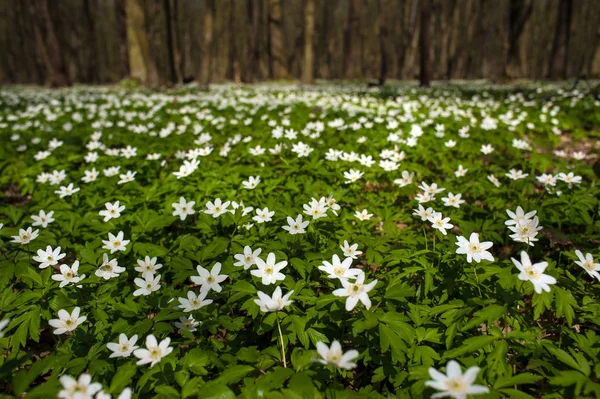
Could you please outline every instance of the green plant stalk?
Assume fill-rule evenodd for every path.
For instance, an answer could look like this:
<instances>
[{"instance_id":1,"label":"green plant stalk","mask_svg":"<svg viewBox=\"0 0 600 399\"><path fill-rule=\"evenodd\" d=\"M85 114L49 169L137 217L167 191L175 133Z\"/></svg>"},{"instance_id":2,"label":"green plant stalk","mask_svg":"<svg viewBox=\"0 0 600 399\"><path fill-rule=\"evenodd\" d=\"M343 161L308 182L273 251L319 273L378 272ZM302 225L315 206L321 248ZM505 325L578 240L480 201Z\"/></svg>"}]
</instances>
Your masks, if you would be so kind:
<instances>
[{"instance_id":1,"label":"green plant stalk","mask_svg":"<svg viewBox=\"0 0 600 399\"><path fill-rule=\"evenodd\" d=\"M284 368L287 368L287 363L285 355L285 350L283 337L280 324L279 315L277 311L276 314L277 324L278 328L279 336L281 343L281 348L282 358L284 366Z\"/></svg>"}]
</instances>

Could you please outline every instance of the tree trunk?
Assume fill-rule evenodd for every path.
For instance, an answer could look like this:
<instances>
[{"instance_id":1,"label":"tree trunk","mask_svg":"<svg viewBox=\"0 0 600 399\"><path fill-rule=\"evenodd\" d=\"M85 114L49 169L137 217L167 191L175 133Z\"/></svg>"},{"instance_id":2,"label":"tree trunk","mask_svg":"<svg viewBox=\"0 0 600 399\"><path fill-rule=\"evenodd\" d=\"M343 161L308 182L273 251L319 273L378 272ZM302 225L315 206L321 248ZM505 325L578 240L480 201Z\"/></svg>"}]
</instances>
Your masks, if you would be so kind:
<instances>
[{"instance_id":1,"label":"tree trunk","mask_svg":"<svg viewBox=\"0 0 600 399\"><path fill-rule=\"evenodd\" d=\"M420 58L419 65L419 79L421 87L430 87L430 64L429 60L430 38L430 30L431 4L431 0L421 0L420 23L419 48L419 54Z\"/></svg>"},{"instance_id":2,"label":"tree trunk","mask_svg":"<svg viewBox=\"0 0 600 399\"><path fill-rule=\"evenodd\" d=\"M176 27L177 15L176 17L177 8L173 1L174 0L164 0L164 9L166 21L167 45L169 60L169 81L177 83L182 83L181 58L179 50L178 37Z\"/></svg>"},{"instance_id":3,"label":"tree trunk","mask_svg":"<svg viewBox=\"0 0 600 399\"><path fill-rule=\"evenodd\" d=\"M305 19L304 44L304 54L303 67L302 82L306 84L310 84L314 83L314 47L315 25L315 0L306 0L305 5L305 11L304 15Z\"/></svg>"},{"instance_id":4,"label":"tree trunk","mask_svg":"<svg viewBox=\"0 0 600 399\"><path fill-rule=\"evenodd\" d=\"M198 84L202 89L208 89L209 84L211 77L211 60L213 36L213 31L215 15L215 4L214 0L207 0L203 14L201 51L200 66L199 74L197 78Z\"/></svg>"},{"instance_id":5,"label":"tree trunk","mask_svg":"<svg viewBox=\"0 0 600 399\"><path fill-rule=\"evenodd\" d=\"M145 18L142 5L139 0L126 0L127 37L128 41L129 59L130 73L133 78L139 79L142 83L151 87L158 87L159 83L158 72L150 54L148 39L145 27Z\"/></svg>"},{"instance_id":6,"label":"tree trunk","mask_svg":"<svg viewBox=\"0 0 600 399\"><path fill-rule=\"evenodd\" d=\"M248 0L248 7L247 9L248 13L247 17L249 21L250 29L250 33L248 38L247 53L247 66L242 72L242 81L246 83L253 83L256 79L256 74L258 70L258 58L257 43L259 34L260 14L260 8L261 2L252 0Z\"/></svg>"},{"instance_id":7,"label":"tree trunk","mask_svg":"<svg viewBox=\"0 0 600 399\"><path fill-rule=\"evenodd\" d=\"M44 28L43 33L40 26L36 23L34 24L37 47L46 69L46 83L53 87L67 86L69 84L59 42L56 33L54 25L50 15L47 0L40 0L36 2L31 1L29 2L33 16L40 15L42 19ZM38 6L36 9L36 3Z\"/></svg>"},{"instance_id":8,"label":"tree trunk","mask_svg":"<svg viewBox=\"0 0 600 399\"><path fill-rule=\"evenodd\" d=\"M271 77L275 79L284 79L288 78L288 73L287 66L285 62L286 58L283 43L283 37L281 15L281 5L280 0L269 0L269 32L270 46L269 44L271 63Z\"/></svg>"},{"instance_id":9,"label":"tree trunk","mask_svg":"<svg viewBox=\"0 0 600 399\"><path fill-rule=\"evenodd\" d=\"M347 23L345 28L344 37L344 55L343 59L345 75L344 78L351 79L357 79L362 77L362 43L360 33L360 18L361 0L350 0Z\"/></svg>"}]
</instances>

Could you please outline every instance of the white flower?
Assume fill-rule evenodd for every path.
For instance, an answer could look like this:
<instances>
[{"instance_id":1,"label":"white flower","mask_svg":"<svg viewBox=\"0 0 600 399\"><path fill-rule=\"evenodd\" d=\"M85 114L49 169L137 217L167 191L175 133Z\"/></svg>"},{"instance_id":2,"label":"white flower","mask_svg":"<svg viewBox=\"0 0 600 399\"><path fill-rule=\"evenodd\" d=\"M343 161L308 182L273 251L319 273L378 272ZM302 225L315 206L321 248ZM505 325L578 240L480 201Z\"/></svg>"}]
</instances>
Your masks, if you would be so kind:
<instances>
[{"instance_id":1,"label":"white flower","mask_svg":"<svg viewBox=\"0 0 600 399\"><path fill-rule=\"evenodd\" d=\"M417 209L413 209L413 215L420 217L422 221L430 220L428 219L436 212L430 207L426 209L421 205L419 204L418 208Z\"/></svg>"},{"instance_id":2,"label":"white flower","mask_svg":"<svg viewBox=\"0 0 600 399\"><path fill-rule=\"evenodd\" d=\"M364 174L363 172L353 169L350 170L344 173L344 177L346 178L345 184L350 184L360 179Z\"/></svg>"},{"instance_id":3,"label":"white flower","mask_svg":"<svg viewBox=\"0 0 600 399\"><path fill-rule=\"evenodd\" d=\"M524 211L519 205L514 213L507 209L506 212L511 219L505 221L505 225L509 226L512 225L516 225L525 222L529 220L535 216L537 212L536 210L526 213Z\"/></svg>"},{"instance_id":4,"label":"white flower","mask_svg":"<svg viewBox=\"0 0 600 399\"><path fill-rule=\"evenodd\" d=\"M103 248L109 250L110 250L111 254L117 251L126 251L126 246L131 240L124 240L124 234L121 230L115 237L112 233L108 233L108 240L102 240L103 244L104 244Z\"/></svg>"},{"instance_id":5,"label":"white flower","mask_svg":"<svg viewBox=\"0 0 600 399\"><path fill-rule=\"evenodd\" d=\"M518 242L523 242L529 244L530 246L534 246L534 242L539 240L536 237L538 231L542 229L542 226L539 226L539 220L537 216L534 216L533 219L528 219L522 220L514 226L508 226L508 230L509 229L515 233L509 236L509 237Z\"/></svg>"},{"instance_id":6,"label":"white flower","mask_svg":"<svg viewBox=\"0 0 600 399\"><path fill-rule=\"evenodd\" d=\"M194 159L190 161L184 159L184 165L181 166L178 172L174 172L173 174L178 178L176 179L180 179L189 175L195 171L198 167L201 161Z\"/></svg>"},{"instance_id":7,"label":"white flower","mask_svg":"<svg viewBox=\"0 0 600 399\"><path fill-rule=\"evenodd\" d=\"M261 259L257 257L255 260L258 270L252 270L251 274L262 279L262 283L265 285L273 284L280 280L285 280L285 275L279 272L287 265L288 261L283 261L276 263L275 253L269 253L266 262Z\"/></svg>"},{"instance_id":8,"label":"white flower","mask_svg":"<svg viewBox=\"0 0 600 399\"><path fill-rule=\"evenodd\" d=\"M484 154L490 154L494 151L494 147L490 144L486 145L482 145L481 148L481 152Z\"/></svg>"},{"instance_id":9,"label":"white flower","mask_svg":"<svg viewBox=\"0 0 600 399\"><path fill-rule=\"evenodd\" d=\"M491 174L487 176L488 180L497 187L500 187L501 185L497 177L492 174Z\"/></svg>"},{"instance_id":10,"label":"white flower","mask_svg":"<svg viewBox=\"0 0 600 399\"><path fill-rule=\"evenodd\" d=\"M247 181L243 181L242 184L244 187L245 188L250 190L256 188L257 186L260 182L261 181L260 176L255 176L257 177L251 176L250 176Z\"/></svg>"},{"instance_id":11,"label":"white flower","mask_svg":"<svg viewBox=\"0 0 600 399\"><path fill-rule=\"evenodd\" d=\"M262 312L282 311L285 307L290 305L293 301L288 298L293 294L294 290L289 291L286 295L282 296L282 289L278 286L274 291L273 295L270 297L262 291L257 292L259 299L254 299L254 301L260 308Z\"/></svg>"},{"instance_id":12,"label":"white flower","mask_svg":"<svg viewBox=\"0 0 600 399\"><path fill-rule=\"evenodd\" d=\"M327 210L328 206L325 198L323 197L317 201L314 197L309 204L303 204L304 214L308 215L313 217L313 220L319 219L327 216Z\"/></svg>"},{"instance_id":13,"label":"white flower","mask_svg":"<svg viewBox=\"0 0 600 399\"><path fill-rule=\"evenodd\" d=\"M193 332L198 331L196 327L200 325L200 322L196 321L193 317L193 316L186 317L184 316L180 316L179 321L180 322L174 322L174 326L178 328L180 330L191 332Z\"/></svg>"},{"instance_id":14,"label":"white flower","mask_svg":"<svg viewBox=\"0 0 600 399\"><path fill-rule=\"evenodd\" d=\"M221 267L221 263L216 262L210 272L206 269L199 265L197 267L197 271L200 276L191 276L190 280L196 284L201 285L201 291L210 291L211 289L217 292L221 292L223 288L219 285L228 278L228 275L220 275Z\"/></svg>"},{"instance_id":15,"label":"white flower","mask_svg":"<svg viewBox=\"0 0 600 399\"><path fill-rule=\"evenodd\" d=\"M21 229L20 228L19 235L17 236L12 236L13 240L11 242L15 243L19 243L24 245L27 244L39 236L39 230L32 231L32 227L28 227L27 230Z\"/></svg>"},{"instance_id":16,"label":"white flower","mask_svg":"<svg viewBox=\"0 0 600 399\"><path fill-rule=\"evenodd\" d=\"M95 276L101 277L107 280L114 277L118 277L120 273L125 272L126 268L118 266L118 261L115 259L109 260L107 254L103 254L103 262L98 268L95 272Z\"/></svg>"},{"instance_id":17,"label":"white flower","mask_svg":"<svg viewBox=\"0 0 600 399\"><path fill-rule=\"evenodd\" d=\"M456 244L459 248L455 249L457 254L467 254L467 262L470 263L474 260L476 263L480 263L482 259L485 259L493 262L494 259L491 253L486 250L493 246L493 242L479 242L479 233L471 233L469 240L462 236L458 236Z\"/></svg>"},{"instance_id":18,"label":"white flower","mask_svg":"<svg viewBox=\"0 0 600 399\"><path fill-rule=\"evenodd\" d=\"M208 201L206 204L207 211L206 209L204 212L205 213L213 216L213 218L217 218L224 213L229 211L227 209L231 202L227 201L223 203L220 198L216 198L214 202Z\"/></svg>"},{"instance_id":19,"label":"white flower","mask_svg":"<svg viewBox=\"0 0 600 399\"><path fill-rule=\"evenodd\" d=\"M545 186L549 186L553 187L556 186L557 181L557 177L552 175L553 174L543 174L539 176L536 176L536 178L539 182Z\"/></svg>"},{"instance_id":20,"label":"white flower","mask_svg":"<svg viewBox=\"0 0 600 399\"><path fill-rule=\"evenodd\" d=\"M82 177L82 179L85 183L89 183L94 181L98 179L99 173L94 167L92 170L85 170L84 172L85 176Z\"/></svg>"},{"instance_id":21,"label":"white flower","mask_svg":"<svg viewBox=\"0 0 600 399\"><path fill-rule=\"evenodd\" d=\"M293 235L298 234L302 234L306 232L305 228L309 225L309 221L304 221L302 220L302 216L300 213L295 220L291 217L288 216L287 219L288 226L283 226L282 228L287 231L291 234Z\"/></svg>"},{"instance_id":22,"label":"white flower","mask_svg":"<svg viewBox=\"0 0 600 399\"><path fill-rule=\"evenodd\" d=\"M271 221L273 216L275 212L270 210L266 207L261 210L262 209L257 209L255 210L256 214L252 219L256 221L258 223L262 223Z\"/></svg>"},{"instance_id":23,"label":"white flower","mask_svg":"<svg viewBox=\"0 0 600 399\"><path fill-rule=\"evenodd\" d=\"M138 335L134 335L129 339L125 334L121 333L119 336L119 343L108 343L107 348L113 352L109 357L111 358L118 357L129 357L135 349L140 348L135 345L138 339Z\"/></svg>"},{"instance_id":24,"label":"white flower","mask_svg":"<svg viewBox=\"0 0 600 399\"><path fill-rule=\"evenodd\" d=\"M69 284L75 284L79 282L85 278L85 274L78 276L79 261L76 259L71 267L65 264L60 264L60 274L56 274L52 275L52 279L60 282L59 288L61 288Z\"/></svg>"},{"instance_id":25,"label":"white flower","mask_svg":"<svg viewBox=\"0 0 600 399\"><path fill-rule=\"evenodd\" d=\"M323 265L318 267L318 269L328 273L328 278L333 279L341 279L356 278L359 274L364 273L359 269L355 269L351 268L353 258L347 257L342 263L338 255L334 254L332 258L332 262L322 261Z\"/></svg>"},{"instance_id":26,"label":"white flower","mask_svg":"<svg viewBox=\"0 0 600 399\"><path fill-rule=\"evenodd\" d=\"M396 184L400 186L400 187L404 187L408 185L413 183L413 181L415 174L414 172L410 172L410 173L406 170L405 169L402 173L402 178L400 179L396 179L394 180L394 184Z\"/></svg>"},{"instance_id":27,"label":"white flower","mask_svg":"<svg viewBox=\"0 0 600 399\"><path fill-rule=\"evenodd\" d=\"M436 194L445 191L445 188L438 188L437 184L435 183L431 183L433 184L429 185L425 182L421 182L422 183L418 187L425 192L425 193L430 195L433 199L434 198Z\"/></svg>"},{"instance_id":28,"label":"white flower","mask_svg":"<svg viewBox=\"0 0 600 399\"><path fill-rule=\"evenodd\" d=\"M124 184L135 180L135 176L137 173L138 172L126 171L126 174L121 174L119 175L120 181L119 179L118 184Z\"/></svg>"},{"instance_id":29,"label":"white flower","mask_svg":"<svg viewBox=\"0 0 600 399\"><path fill-rule=\"evenodd\" d=\"M543 273L548 265L548 262L541 262L532 264L527 252L523 251L521 253L521 263L514 258L511 259L520 272L518 276L519 279L525 281L530 281L534 286L535 293L541 294L543 291L550 292L550 286L548 285L556 284L556 279L549 275Z\"/></svg>"},{"instance_id":30,"label":"white flower","mask_svg":"<svg viewBox=\"0 0 600 399\"><path fill-rule=\"evenodd\" d=\"M32 224L33 227L37 226L41 226L42 228L46 228L49 224L55 221L53 217L54 211L51 211L46 214L44 210L40 210L38 215L33 215L32 214L31 219L35 221Z\"/></svg>"},{"instance_id":31,"label":"white flower","mask_svg":"<svg viewBox=\"0 0 600 399\"><path fill-rule=\"evenodd\" d=\"M78 381L68 375L61 376L59 380L63 389L58 394L58 398L65 399L92 399L96 393L102 389L102 385L99 383L91 383L92 377L86 373L79 375Z\"/></svg>"},{"instance_id":32,"label":"white flower","mask_svg":"<svg viewBox=\"0 0 600 399\"><path fill-rule=\"evenodd\" d=\"M468 171L468 169L464 169L463 166L464 165L459 165L457 170L454 173L456 177L461 177L465 176L465 175Z\"/></svg>"},{"instance_id":33,"label":"white flower","mask_svg":"<svg viewBox=\"0 0 600 399\"><path fill-rule=\"evenodd\" d=\"M134 279L134 283L140 288L133 292L133 296L138 296L142 295L146 296L160 289L160 283L161 275L156 276L149 274L143 274L144 279L138 278Z\"/></svg>"},{"instance_id":34,"label":"white flower","mask_svg":"<svg viewBox=\"0 0 600 399\"><path fill-rule=\"evenodd\" d=\"M329 365L349 370L355 368L357 365L351 361L360 355L357 350L350 350L345 353L342 350L340 342L336 340L331 343L331 347L329 347L323 342L318 341L316 345L318 354L322 357L320 359L316 359L316 361L325 365Z\"/></svg>"},{"instance_id":35,"label":"white flower","mask_svg":"<svg viewBox=\"0 0 600 399\"><path fill-rule=\"evenodd\" d=\"M480 369L477 367L471 367L463 374L459 365L456 361L452 360L447 363L446 370L447 374L443 374L434 368L429 368L429 374L432 380L426 381L425 385L433 388L442 392L432 395L431 399L446 397L451 397L455 399L466 399L468 395L473 395L489 393L489 389L485 386L473 384Z\"/></svg>"},{"instance_id":36,"label":"white flower","mask_svg":"<svg viewBox=\"0 0 600 399\"><path fill-rule=\"evenodd\" d=\"M364 273L359 273L354 283L344 279L340 280L344 288L340 288L333 291L333 296L343 297L347 297L345 307L347 311L352 311L359 301L363 303L368 311L371 306L371 302L368 293L374 288L378 281L374 280L367 284L364 284L365 277Z\"/></svg>"},{"instance_id":37,"label":"white flower","mask_svg":"<svg viewBox=\"0 0 600 399\"><path fill-rule=\"evenodd\" d=\"M110 202L105 203L105 205L106 209L104 210L99 211L99 215L104 217L104 222L108 222L109 220L118 218L121 216L121 212L125 209L125 206L120 206L120 202L116 200L114 204L108 203Z\"/></svg>"},{"instance_id":38,"label":"white flower","mask_svg":"<svg viewBox=\"0 0 600 399\"><path fill-rule=\"evenodd\" d=\"M337 200L333 197L333 193L331 193L325 200L327 206L336 216L338 215L337 211L341 209L341 205L337 204Z\"/></svg>"},{"instance_id":39,"label":"white flower","mask_svg":"<svg viewBox=\"0 0 600 399\"><path fill-rule=\"evenodd\" d=\"M54 192L60 196L58 197L63 198L67 196L70 196L79 191L80 191L80 188L74 188L74 187L73 183L71 183L67 186L62 186L57 190Z\"/></svg>"},{"instance_id":40,"label":"white flower","mask_svg":"<svg viewBox=\"0 0 600 399\"><path fill-rule=\"evenodd\" d=\"M525 173L524 174L522 170L518 170L513 168L514 169L510 169L509 173L504 174L511 179L513 180L517 180L525 178L529 175Z\"/></svg>"},{"instance_id":41,"label":"white flower","mask_svg":"<svg viewBox=\"0 0 600 399\"><path fill-rule=\"evenodd\" d=\"M442 200L444 202L444 206L459 208L461 204L465 203L465 201L461 199L461 194L458 194L454 195L453 193L449 192L447 197L443 197Z\"/></svg>"},{"instance_id":42,"label":"white flower","mask_svg":"<svg viewBox=\"0 0 600 399\"><path fill-rule=\"evenodd\" d=\"M3 338L5 333L4 328L9 324L10 320L11 319L0 320L0 338Z\"/></svg>"},{"instance_id":43,"label":"white flower","mask_svg":"<svg viewBox=\"0 0 600 399\"><path fill-rule=\"evenodd\" d=\"M120 168L120 166L115 166L117 167L109 167L108 169L104 169L103 172L103 173L106 177L110 177L115 176L118 174L119 174Z\"/></svg>"},{"instance_id":44,"label":"white flower","mask_svg":"<svg viewBox=\"0 0 600 399\"><path fill-rule=\"evenodd\" d=\"M137 349L133 352L134 356L140 359L136 364L141 365L151 363L150 368L162 360L162 358L166 356L172 352L173 348L169 346L170 342L170 338L166 338L159 343L157 341L153 334L151 334L146 337L146 349Z\"/></svg>"},{"instance_id":45,"label":"white flower","mask_svg":"<svg viewBox=\"0 0 600 399\"><path fill-rule=\"evenodd\" d=\"M148 275L152 275L164 265L160 264L157 264L157 257L153 257L145 256L144 260L137 259L138 266L134 269L144 275L142 276Z\"/></svg>"},{"instance_id":46,"label":"white flower","mask_svg":"<svg viewBox=\"0 0 600 399\"><path fill-rule=\"evenodd\" d=\"M187 299L185 298L178 298L180 305L179 307L183 309L183 312L190 312L193 310L197 310L212 303L214 301L210 299L205 299L208 293L208 291L201 290L198 296L192 291L188 291L187 295Z\"/></svg>"},{"instance_id":47,"label":"white flower","mask_svg":"<svg viewBox=\"0 0 600 399\"><path fill-rule=\"evenodd\" d=\"M367 209L363 209L362 211L356 210L355 213L355 217L362 221L367 220L368 220L374 215L368 213Z\"/></svg>"},{"instance_id":48,"label":"white flower","mask_svg":"<svg viewBox=\"0 0 600 399\"><path fill-rule=\"evenodd\" d=\"M263 249L259 248L253 252L249 246L244 246L244 253L234 255L234 258L238 261L234 263L234 266L240 267L243 266L244 270L248 270L251 266L255 264L257 258L260 254Z\"/></svg>"},{"instance_id":49,"label":"white flower","mask_svg":"<svg viewBox=\"0 0 600 399\"><path fill-rule=\"evenodd\" d=\"M585 258L580 250L576 250L575 253L579 260L574 262L581 267L592 277L594 277L600 280L600 263L594 263L593 257L591 253L586 253Z\"/></svg>"},{"instance_id":50,"label":"white flower","mask_svg":"<svg viewBox=\"0 0 600 399\"><path fill-rule=\"evenodd\" d=\"M172 207L176 209L173 212L173 216L179 216L182 221L186 219L188 215L194 214L195 212L193 208L195 201L189 201L188 203L184 197L180 197L179 203L172 203Z\"/></svg>"},{"instance_id":51,"label":"white flower","mask_svg":"<svg viewBox=\"0 0 600 399\"><path fill-rule=\"evenodd\" d=\"M64 258L66 255L65 253L61 253L61 248L60 246L53 250L51 246L47 246L45 251L41 249L37 250L37 256L33 256L33 260L40 263L39 268L42 269L49 267L47 266L52 266L57 265L59 260Z\"/></svg>"},{"instance_id":52,"label":"white flower","mask_svg":"<svg viewBox=\"0 0 600 399\"><path fill-rule=\"evenodd\" d=\"M450 219L449 217L443 218L443 216L441 212L434 212L434 214L427 219L432 223L432 227L435 229L439 230L443 235L447 235L446 229L450 229L454 226L453 225L449 223Z\"/></svg>"},{"instance_id":53,"label":"white flower","mask_svg":"<svg viewBox=\"0 0 600 399\"><path fill-rule=\"evenodd\" d=\"M80 316L80 307L75 307L70 315L65 309L59 310L58 315L59 319L53 319L49 320L49 325L55 328L53 333L58 335L63 333L72 331L85 321L88 318L85 316Z\"/></svg>"},{"instance_id":54,"label":"white flower","mask_svg":"<svg viewBox=\"0 0 600 399\"><path fill-rule=\"evenodd\" d=\"M239 205L237 202L233 201L231 203L232 209L229 211L233 214L235 214L237 209L241 209L242 213L242 217L245 216L250 213L253 209L253 207L249 206L250 207L245 207L243 201L240 201Z\"/></svg>"},{"instance_id":55,"label":"white flower","mask_svg":"<svg viewBox=\"0 0 600 399\"><path fill-rule=\"evenodd\" d=\"M358 246L358 244L349 245L348 241L344 239L344 242L342 246L340 246L341 250L342 250L344 255L353 259L357 259L358 255L362 255L362 251L357 250Z\"/></svg>"},{"instance_id":56,"label":"white flower","mask_svg":"<svg viewBox=\"0 0 600 399\"><path fill-rule=\"evenodd\" d=\"M575 176L573 172L571 172L567 174L561 172L557 175L557 179L567 183L570 188L573 184L580 184L582 180L582 176Z\"/></svg>"}]
</instances>

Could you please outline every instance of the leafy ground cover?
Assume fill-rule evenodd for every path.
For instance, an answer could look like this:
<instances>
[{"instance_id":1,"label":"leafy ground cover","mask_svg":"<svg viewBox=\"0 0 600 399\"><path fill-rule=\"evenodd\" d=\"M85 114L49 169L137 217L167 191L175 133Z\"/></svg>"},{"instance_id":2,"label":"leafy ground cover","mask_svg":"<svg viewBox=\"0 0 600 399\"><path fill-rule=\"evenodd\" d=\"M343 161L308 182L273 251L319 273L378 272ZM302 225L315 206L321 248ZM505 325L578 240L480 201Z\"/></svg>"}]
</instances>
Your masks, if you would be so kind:
<instances>
[{"instance_id":1,"label":"leafy ground cover","mask_svg":"<svg viewBox=\"0 0 600 399\"><path fill-rule=\"evenodd\" d=\"M206 93L190 90L155 92L109 88L83 88L60 91L13 89L0 91L0 224L0 397L5 398L214 398L429 397L433 395L528 398L600 397L600 253L599 188L596 174L600 104L592 86L577 89L545 86L522 89L475 88L395 89L384 92L331 87L309 90L272 86L244 88L221 85Z\"/></svg>"}]
</instances>

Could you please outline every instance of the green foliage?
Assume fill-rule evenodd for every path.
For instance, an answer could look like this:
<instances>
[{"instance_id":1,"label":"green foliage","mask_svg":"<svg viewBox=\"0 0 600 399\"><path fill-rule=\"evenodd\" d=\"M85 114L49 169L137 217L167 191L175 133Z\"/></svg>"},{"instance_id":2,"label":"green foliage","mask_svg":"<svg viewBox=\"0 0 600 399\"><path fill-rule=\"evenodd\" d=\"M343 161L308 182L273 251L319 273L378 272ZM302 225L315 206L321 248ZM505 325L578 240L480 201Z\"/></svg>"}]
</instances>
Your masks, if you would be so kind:
<instances>
[{"instance_id":1,"label":"green foliage","mask_svg":"<svg viewBox=\"0 0 600 399\"><path fill-rule=\"evenodd\" d=\"M136 398L415 398L430 397L435 391L425 385L429 367L443 369L449 360L480 369L476 383L490 387L489 398L600 397L600 284L576 264L575 248L598 257L600 189L590 161L555 156L554 149L593 151L597 146L600 121L599 100L587 92L544 87L534 91L436 89L431 91L397 90L354 92L351 87L309 92L271 88L222 87L212 92L139 92L134 81L124 81L118 89L80 89L76 91L0 91L0 224L0 319L11 319L0 340L0 390L6 398L49 398L61 390L59 376L88 373L114 397L130 386ZM361 303L347 312L344 299L332 293L342 285L317 268L340 252L345 239L363 252L351 265L364 271L367 282L377 280L368 309ZM274 289L233 262L247 245L288 263L278 284L285 293L293 290L293 304L276 313L262 313L255 301L259 290L271 295ZM135 357L111 358L106 343L117 342L120 333L139 336L137 345L144 347L145 336L169 337L174 351L152 367L137 365ZM218 262L222 264L222 291L207 294L214 302L190 313L183 312L177 299L200 290L190 280L199 265L209 270ZM453 226L445 236L414 215L419 182L436 183L447 190L428 205L450 217ZM322 219L312 219L304 234L292 235L282 229L288 216L295 218L311 200L332 194L342 208ZM51 276L59 274L59 264L41 270L32 256L49 246L62 248L68 266L78 259L82 282L61 287ZM517 207L536 212L543 227L534 246L511 240L504 222ZM533 262L549 262L545 272L558 280L549 292L535 293L531 282L519 280L511 257L517 258L526 250ZM317 342L330 343L338 339L344 350L357 349L356 370L344 370L315 363ZM204 213L206 203L218 198L276 212L272 221L259 225L239 209L216 218ZM456 236L467 236L477 231L482 241L492 241L494 262L467 263L465 256L456 253ZM137 262L146 256L159 258L160 289L147 296L134 296ZM178 180L174 174L184 162L175 156L178 151L204 147L196 141L202 132L211 134L214 151L200 159L198 170ZM54 212L55 220L27 245L10 242L41 210ZM49 323L62 308L70 311L78 305L87 320L71 332L55 336ZM374 166L324 159L329 148L373 156ZM582 176L582 183L570 185L562 181L546 191L535 176L562 172ZM407 153L398 170L387 172L377 165L382 150L395 150ZM126 270L108 281L96 275L105 253ZM125 251L109 254L102 241L121 230L129 241ZM172 214L179 197L195 202L195 213L182 220ZM105 177L102 171L114 166L137 173L134 181L118 185L119 176ZM425 130L414 147L402 141L388 142L390 132L406 140L414 123ZM125 208L120 217L104 222L99 211L118 200ZM41 173L64 170L68 178L58 185L37 182ZM444 207L439 198L449 193L460 193L466 202L458 208ZM173 324L189 314L201 323L194 332L183 331ZM298 132L296 140L276 139L271 134L276 125ZM270 149L284 142L281 154L250 155L248 150L258 145ZM394 182L404 169L416 173L415 183L402 188ZM106 156L105 150L129 147L138 148L136 157ZM299 157L290 149L300 140L315 149L308 157ZM54 139L65 142L42 160L33 158ZM70 182L81 190L62 199L54 192ZM358 168L365 176L347 185L343 173ZM241 185L250 176L260 176L262 182L251 191ZM504 176L513 167L530 176L514 181ZM513 139L527 139L533 150L527 151L513 147ZM95 131L106 148L86 149ZM94 167L99 173L97 180L86 184L80 179ZM488 115L499 123L496 129L484 130L481 123ZM373 217L362 222L353 213L365 208ZM445 139L435 137L436 124L444 125ZM479 149L489 143L496 151L484 156ZM98 161L87 163L87 152L98 152ZM464 126L470 126L468 140L457 135ZM486 178L492 173L502 182L498 188ZM469 170L464 177L454 175L459 165ZM231 148L226 157L218 153L227 142ZM448 139L456 140L456 147L443 146ZM145 159L156 152L160 160ZM346 128L335 127L338 118Z\"/></svg>"}]
</instances>

